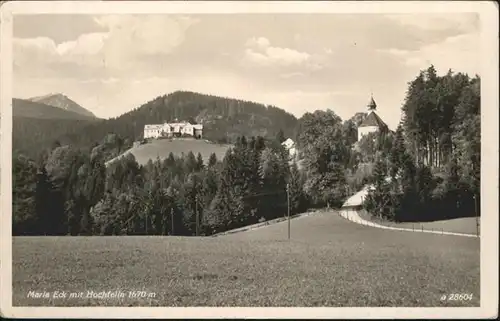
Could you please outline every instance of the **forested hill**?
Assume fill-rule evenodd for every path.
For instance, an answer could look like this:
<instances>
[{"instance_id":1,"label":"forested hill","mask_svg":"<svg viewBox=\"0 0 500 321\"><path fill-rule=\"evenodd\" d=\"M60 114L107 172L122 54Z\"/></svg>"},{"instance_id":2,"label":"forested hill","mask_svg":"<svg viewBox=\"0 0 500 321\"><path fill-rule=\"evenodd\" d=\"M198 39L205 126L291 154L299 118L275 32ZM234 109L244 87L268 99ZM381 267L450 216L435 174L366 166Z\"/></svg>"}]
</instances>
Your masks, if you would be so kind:
<instances>
[{"instance_id":1,"label":"forested hill","mask_svg":"<svg viewBox=\"0 0 500 321\"><path fill-rule=\"evenodd\" d=\"M93 116L87 116L76 112L34 101L14 98L12 101L13 125L13 153L19 152L36 159L41 151L51 147L62 135L73 135L86 125L99 120Z\"/></svg>"},{"instance_id":2,"label":"forested hill","mask_svg":"<svg viewBox=\"0 0 500 321\"><path fill-rule=\"evenodd\" d=\"M240 135L250 136L275 136L281 128L287 137L291 135L298 120L292 115L279 108L251 102L184 91L178 91L167 95L158 97L127 113L115 119L108 121L108 125L115 127L120 135L137 138L143 133L144 125L171 121L175 119L191 121L204 124L204 137L213 141L233 142ZM130 124L128 128L123 128L122 124Z\"/></svg>"},{"instance_id":3,"label":"forested hill","mask_svg":"<svg viewBox=\"0 0 500 321\"><path fill-rule=\"evenodd\" d=\"M216 142L233 142L236 137L243 135L248 137L253 136L274 137L282 129L286 137L291 137L297 123L296 117L279 108L251 102L207 95L191 92L183 92L180 91L158 97L144 104L137 108L118 117L91 123L75 132L71 131L71 135L64 135L58 139L63 144L70 144L76 147L87 148L102 140L109 133L117 134L129 144L142 137L145 124L157 124L176 119L194 121L204 124L204 138Z\"/></svg>"}]
</instances>

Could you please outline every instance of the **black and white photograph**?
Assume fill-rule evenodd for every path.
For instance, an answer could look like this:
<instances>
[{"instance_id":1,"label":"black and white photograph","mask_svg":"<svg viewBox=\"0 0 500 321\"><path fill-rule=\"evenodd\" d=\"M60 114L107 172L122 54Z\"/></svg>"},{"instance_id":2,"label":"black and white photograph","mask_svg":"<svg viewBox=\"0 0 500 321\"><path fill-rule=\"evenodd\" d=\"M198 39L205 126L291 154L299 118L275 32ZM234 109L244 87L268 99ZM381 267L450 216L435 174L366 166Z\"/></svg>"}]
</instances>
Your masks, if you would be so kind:
<instances>
[{"instance_id":1,"label":"black and white photograph","mask_svg":"<svg viewBox=\"0 0 500 321\"><path fill-rule=\"evenodd\" d=\"M493 2L257 1L56 1L3 2L1 6L1 234L1 314L6 317L71 317L334 318L497 318L498 312L498 7Z\"/></svg>"}]
</instances>

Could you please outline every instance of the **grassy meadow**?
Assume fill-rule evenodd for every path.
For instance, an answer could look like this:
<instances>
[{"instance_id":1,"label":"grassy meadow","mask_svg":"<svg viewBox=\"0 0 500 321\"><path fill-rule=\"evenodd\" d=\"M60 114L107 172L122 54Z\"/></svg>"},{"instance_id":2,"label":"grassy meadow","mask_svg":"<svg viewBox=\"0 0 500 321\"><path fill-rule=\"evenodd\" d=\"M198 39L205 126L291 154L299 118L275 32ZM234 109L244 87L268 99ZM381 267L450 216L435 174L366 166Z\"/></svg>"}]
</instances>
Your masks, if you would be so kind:
<instances>
[{"instance_id":1,"label":"grassy meadow","mask_svg":"<svg viewBox=\"0 0 500 321\"><path fill-rule=\"evenodd\" d=\"M253 230L216 237L156 237L152 236L94 237L13 237L13 306L233 306L362 307L408 307L479 306L480 284L479 272L480 254L479 239L465 237L390 231L355 224L340 217L335 212L321 212L291 220L291 240L287 240L287 222L281 222ZM142 298L28 298L29 291L48 291L85 292L90 290L95 292L108 291L145 291L148 295ZM442 301L440 297L454 293L472 294L471 300L453 301Z\"/></svg>"},{"instance_id":2,"label":"grassy meadow","mask_svg":"<svg viewBox=\"0 0 500 321\"><path fill-rule=\"evenodd\" d=\"M364 219L381 225L393 227L419 230L419 229L439 231L476 235L480 235L480 227L478 230L478 221L480 224L480 218L472 217L457 218L445 220L426 222L391 222L375 218L365 211L363 210L357 212Z\"/></svg>"},{"instance_id":3,"label":"grassy meadow","mask_svg":"<svg viewBox=\"0 0 500 321\"><path fill-rule=\"evenodd\" d=\"M196 156L200 152L205 163L209 158L212 153L216 154L218 160L222 160L227 150L232 145L226 145L213 143L201 140L185 138L183 139L164 139L152 140L146 144L131 148L122 155L132 153L136 159L137 163L145 166L150 159L154 161L159 157L162 160L168 157L171 151L176 156L181 156L183 152L186 156L191 150ZM106 163L110 163L114 160L111 160Z\"/></svg>"}]
</instances>

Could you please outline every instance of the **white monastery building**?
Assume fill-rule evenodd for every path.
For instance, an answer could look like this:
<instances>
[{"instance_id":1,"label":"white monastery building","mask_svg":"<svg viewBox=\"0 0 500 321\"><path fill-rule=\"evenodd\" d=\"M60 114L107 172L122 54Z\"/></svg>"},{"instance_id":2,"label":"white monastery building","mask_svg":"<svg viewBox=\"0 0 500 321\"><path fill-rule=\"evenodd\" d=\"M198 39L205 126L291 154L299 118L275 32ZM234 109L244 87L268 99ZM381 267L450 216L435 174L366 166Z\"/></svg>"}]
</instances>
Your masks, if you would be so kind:
<instances>
[{"instance_id":1,"label":"white monastery building","mask_svg":"<svg viewBox=\"0 0 500 321\"><path fill-rule=\"evenodd\" d=\"M374 132L388 132L388 126L384 122L375 112L377 106L372 96L368 105L367 104L368 111L367 116L359 126L358 129L358 140L359 142L362 138L364 136Z\"/></svg>"},{"instance_id":2,"label":"white monastery building","mask_svg":"<svg viewBox=\"0 0 500 321\"><path fill-rule=\"evenodd\" d=\"M182 122L178 122L159 124L149 124L145 125L144 130L144 138L172 137L191 136L197 138L202 138L203 124L192 124L183 120Z\"/></svg>"}]
</instances>

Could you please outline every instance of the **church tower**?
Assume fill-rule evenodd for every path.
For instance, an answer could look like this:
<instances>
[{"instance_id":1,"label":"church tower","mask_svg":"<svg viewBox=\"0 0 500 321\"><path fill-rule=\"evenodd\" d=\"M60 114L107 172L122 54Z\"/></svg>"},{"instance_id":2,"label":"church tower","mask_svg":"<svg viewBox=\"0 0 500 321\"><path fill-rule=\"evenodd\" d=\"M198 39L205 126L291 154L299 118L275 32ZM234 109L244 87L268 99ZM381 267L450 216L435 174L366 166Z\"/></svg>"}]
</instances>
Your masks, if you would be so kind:
<instances>
[{"instance_id":1,"label":"church tower","mask_svg":"<svg viewBox=\"0 0 500 321\"><path fill-rule=\"evenodd\" d=\"M387 125L383 121L375 112L377 105L372 94L370 100L367 106L368 111L365 118L358 128L358 141L362 140L362 137L370 133L375 132L384 132L388 130Z\"/></svg>"},{"instance_id":2,"label":"church tower","mask_svg":"<svg viewBox=\"0 0 500 321\"><path fill-rule=\"evenodd\" d=\"M367 106L368 112L369 113L376 110L377 105L373 97L373 95L372 93L370 100L370 101Z\"/></svg>"}]
</instances>

